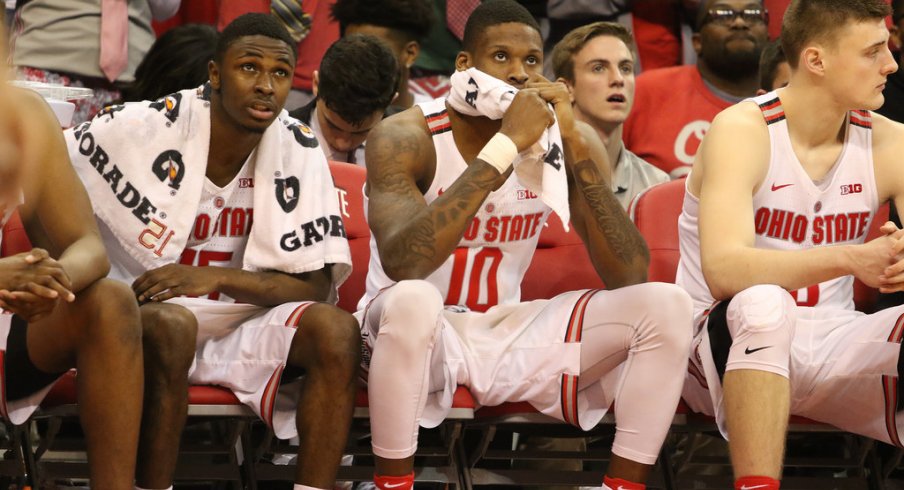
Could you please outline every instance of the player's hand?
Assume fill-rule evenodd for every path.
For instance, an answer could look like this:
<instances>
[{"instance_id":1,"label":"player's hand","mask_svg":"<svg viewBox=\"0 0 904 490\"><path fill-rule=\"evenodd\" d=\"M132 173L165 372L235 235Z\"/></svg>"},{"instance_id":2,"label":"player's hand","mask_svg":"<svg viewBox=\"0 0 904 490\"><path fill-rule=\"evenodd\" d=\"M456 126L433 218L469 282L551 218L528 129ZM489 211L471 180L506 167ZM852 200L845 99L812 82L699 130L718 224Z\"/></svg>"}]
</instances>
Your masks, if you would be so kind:
<instances>
[{"instance_id":1,"label":"player's hand","mask_svg":"<svg viewBox=\"0 0 904 490\"><path fill-rule=\"evenodd\" d=\"M526 84L526 88L537 90L539 96L549 104L553 105L555 116L559 126L560 132L563 138L570 137L575 131L575 120L571 98L566 85L562 79L553 82L548 80L540 75L536 75L531 81Z\"/></svg>"},{"instance_id":2,"label":"player's hand","mask_svg":"<svg viewBox=\"0 0 904 490\"><path fill-rule=\"evenodd\" d=\"M546 101L540 96L538 89L525 88L518 92L503 117L500 132L509 137L515 144L519 153L524 151L539 140L543 133L555 121L553 113L549 108Z\"/></svg>"},{"instance_id":3,"label":"player's hand","mask_svg":"<svg viewBox=\"0 0 904 490\"><path fill-rule=\"evenodd\" d=\"M0 290L0 308L14 313L21 317L30 323L42 319L51 313L59 303L59 298L48 299L28 291L16 291L12 292L5 290Z\"/></svg>"},{"instance_id":4,"label":"player's hand","mask_svg":"<svg viewBox=\"0 0 904 490\"><path fill-rule=\"evenodd\" d=\"M60 263L51 257L47 251L39 248L9 257L0 260L0 275L1 280L0 288L10 292L28 292L49 300L61 299L71 303L75 299L70 279Z\"/></svg>"},{"instance_id":5,"label":"player's hand","mask_svg":"<svg viewBox=\"0 0 904 490\"><path fill-rule=\"evenodd\" d=\"M140 304L151 301L160 302L179 296L201 296L209 294L217 290L219 286L219 268L213 267L199 267L177 264L171 264L145 272L133 282L132 287Z\"/></svg>"},{"instance_id":6,"label":"player's hand","mask_svg":"<svg viewBox=\"0 0 904 490\"><path fill-rule=\"evenodd\" d=\"M880 228L880 232L885 235L889 235L894 233L900 229L894 222L890 221L886 221Z\"/></svg>"},{"instance_id":7,"label":"player's hand","mask_svg":"<svg viewBox=\"0 0 904 490\"><path fill-rule=\"evenodd\" d=\"M889 234L878 237L863 244L856 245L852 256L854 263L853 271L855 276L868 286L881 289L885 281L892 277L895 270L892 266L897 262L895 249L899 242L904 236L904 230L899 230ZM903 271L904 265L899 263Z\"/></svg>"}]
</instances>

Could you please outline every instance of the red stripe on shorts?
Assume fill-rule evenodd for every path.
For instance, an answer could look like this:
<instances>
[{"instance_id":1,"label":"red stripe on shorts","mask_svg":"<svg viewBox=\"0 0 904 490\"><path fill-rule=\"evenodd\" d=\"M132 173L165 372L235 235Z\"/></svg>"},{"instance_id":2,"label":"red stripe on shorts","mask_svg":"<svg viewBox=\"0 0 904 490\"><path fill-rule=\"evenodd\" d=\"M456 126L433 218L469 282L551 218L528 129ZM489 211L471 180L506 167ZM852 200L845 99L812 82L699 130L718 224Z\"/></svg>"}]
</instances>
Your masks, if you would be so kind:
<instances>
[{"instance_id":1,"label":"red stripe on shorts","mask_svg":"<svg viewBox=\"0 0 904 490\"><path fill-rule=\"evenodd\" d=\"M566 374L563 374L562 380L561 395L562 415L565 422L575 426L580 427L578 405L578 390L579 376ZM592 297L601 290L596 289L584 292L576 302L569 319L564 340L565 343L569 343L580 342L582 337L583 323L587 305Z\"/></svg>"},{"instance_id":2,"label":"red stripe on shorts","mask_svg":"<svg viewBox=\"0 0 904 490\"><path fill-rule=\"evenodd\" d=\"M885 403L885 418L886 428L890 438L890 442L899 447L904 447L900 439L897 428L896 418L896 414L898 402L898 376L882 375L882 385ZM904 333L904 315L898 316L898 318L888 338L888 342L892 343L901 344Z\"/></svg>"},{"instance_id":3,"label":"red stripe on shorts","mask_svg":"<svg viewBox=\"0 0 904 490\"><path fill-rule=\"evenodd\" d=\"M274 372L266 386L261 399L261 417L265 423L269 428L273 429L272 421L276 395L278 391L279 383L284 366L279 366Z\"/></svg>"},{"instance_id":4,"label":"red stripe on shorts","mask_svg":"<svg viewBox=\"0 0 904 490\"><path fill-rule=\"evenodd\" d=\"M292 327L296 328L300 322L301 318L308 307L315 303L311 302L305 302L296 307L287 319L285 325L288 327Z\"/></svg>"}]
</instances>

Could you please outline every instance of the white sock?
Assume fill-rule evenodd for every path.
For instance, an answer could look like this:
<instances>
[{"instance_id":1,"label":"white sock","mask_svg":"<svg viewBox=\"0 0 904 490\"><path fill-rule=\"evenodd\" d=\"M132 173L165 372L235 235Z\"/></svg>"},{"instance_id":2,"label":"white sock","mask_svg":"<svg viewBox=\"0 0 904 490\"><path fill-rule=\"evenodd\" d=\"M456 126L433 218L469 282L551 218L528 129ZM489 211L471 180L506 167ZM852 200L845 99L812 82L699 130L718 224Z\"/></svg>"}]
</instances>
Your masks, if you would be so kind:
<instances>
[{"instance_id":1,"label":"white sock","mask_svg":"<svg viewBox=\"0 0 904 490\"><path fill-rule=\"evenodd\" d=\"M293 490L330 490L328 489L321 489L304 485L299 484L295 483L293 487Z\"/></svg>"}]
</instances>

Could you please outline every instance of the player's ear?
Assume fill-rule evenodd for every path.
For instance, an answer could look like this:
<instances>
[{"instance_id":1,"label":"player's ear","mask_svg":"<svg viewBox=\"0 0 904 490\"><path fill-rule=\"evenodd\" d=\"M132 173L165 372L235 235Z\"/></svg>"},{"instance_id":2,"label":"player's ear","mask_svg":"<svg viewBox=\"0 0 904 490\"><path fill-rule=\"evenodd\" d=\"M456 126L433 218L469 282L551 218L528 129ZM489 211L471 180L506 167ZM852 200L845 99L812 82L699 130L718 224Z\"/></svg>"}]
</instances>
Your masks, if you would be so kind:
<instances>
[{"instance_id":1,"label":"player's ear","mask_svg":"<svg viewBox=\"0 0 904 490\"><path fill-rule=\"evenodd\" d=\"M473 66L473 61L469 52L464 51L460 51L456 57L455 63L456 71L463 71Z\"/></svg>"},{"instance_id":2,"label":"player's ear","mask_svg":"<svg viewBox=\"0 0 904 490\"><path fill-rule=\"evenodd\" d=\"M816 75L823 76L825 72L825 66L823 49L816 46L808 46L802 51L800 62L807 70Z\"/></svg>"},{"instance_id":3,"label":"player's ear","mask_svg":"<svg viewBox=\"0 0 904 490\"><path fill-rule=\"evenodd\" d=\"M318 93L319 81L319 70L314 70L312 73L312 92L315 97L316 97Z\"/></svg>"},{"instance_id":4,"label":"player's ear","mask_svg":"<svg viewBox=\"0 0 904 490\"><path fill-rule=\"evenodd\" d=\"M208 72L212 90L220 90L220 75L219 68L217 64L213 59L208 62Z\"/></svg>"},{"instance_id":5,"label":"player's ear","mask_svg":"<svg viewBox=\"0 0 904 490\"><path fill-rule=\"evenodd\" d=\"M410 69L415 62L419 54L420 50L420 44L416 41L410 41L405 45L404 52L404 59L403 61L405 69Z\"/></svg>"}]
</instances>

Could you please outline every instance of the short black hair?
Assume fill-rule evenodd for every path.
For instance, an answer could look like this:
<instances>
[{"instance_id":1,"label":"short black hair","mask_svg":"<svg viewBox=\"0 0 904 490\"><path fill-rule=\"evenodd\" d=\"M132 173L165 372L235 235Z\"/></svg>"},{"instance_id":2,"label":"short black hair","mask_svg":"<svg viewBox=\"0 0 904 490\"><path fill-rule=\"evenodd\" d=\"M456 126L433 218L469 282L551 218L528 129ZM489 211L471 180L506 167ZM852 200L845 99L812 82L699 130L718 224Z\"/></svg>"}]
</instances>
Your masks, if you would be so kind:
<instances>
[{"instance_id":1,"label":"short black hair","mask_svg":"<svg viewBox=\"0 0 904 490\"><path fill-rule=\"evenodd\" d=\"M897 24L904 16L904 0L892 0L891 4L892 8L892 23Z\"/></svg>"},{"instance_id":2,"label":"short black hair","mask_svg":"<svg viewBox=\"0 0 904 490\"><path fill-rule=\"evenodd\" d=\"M154 100L183 89L194 88L208 80L208 62L213 58L219 35L214 27L202 24L185 24L169 30L156 40L138 66L135 73L135 82L123 89L123 98L124 102L148 100Z\"/></svg>"},{"instance_id":3,"label":"short black hair","mask_svg":"<svg viewBox=\"0 0 904 490\"><path fill-rule=\"evenodd\" d=\"M391 104L396 92L400 74L396 57L384 42L373 36L358 34L341 38L329 47L324 55L319 68L317 97L330 109L351 125L357 126L377 111L383 111Z\"/></svg>"},{"instance_id":4,"label":"short black hair","mask_svg":"<svg viewBox=\"0 0 904 490\"><path fill-rule=\"evenodd\" d=\"M261 35L285 42L290 48L296 63L298 54L297 45L281 22L269 14L261 13L247 13L238 17L225 27L220 34L214 55L214 60L219 63L230 45L239 38L247 36Z\"/></svg>"},{"instance_id":5,"label":"short black hair","mask_svg":"<svg viewBox=\"0 0 904 490\"><path fill-rule=\"evenodd\" d=\"M346 27L350 25L372 25L391 29L401 33L405 36L407 41L420 41L428 36L434 21L432 5L428 0L338 0L331 7L331 17L339 23L341 32L345 32Z\"/></svg>"},{"instance_id":6,"label":"short black hair","mask_svg":"<svg viewBox=\"0 0 904 490\"><path fill-rule=\"evenodd\" d=\"M473 52L476 44L487 28L504 23L520 23L528 26L540 33L540 25L527 9L513 0L489 0L480 4L469 17L465 26L462 45L465 51Z\"/></svg>"},{"instance_id":7,"label":"short black hair","mask_svg":"<svg viewBox=\"0 0 904 490\"><path fill-rule=\"evenodd\" d=\"M779 87L773 87L778 67L783 62L787 62L781 42L781 38L777 38L766 45L761 54L759 62L759 70L760 88L769 91Z\"/></svg>"}]
</instances>

